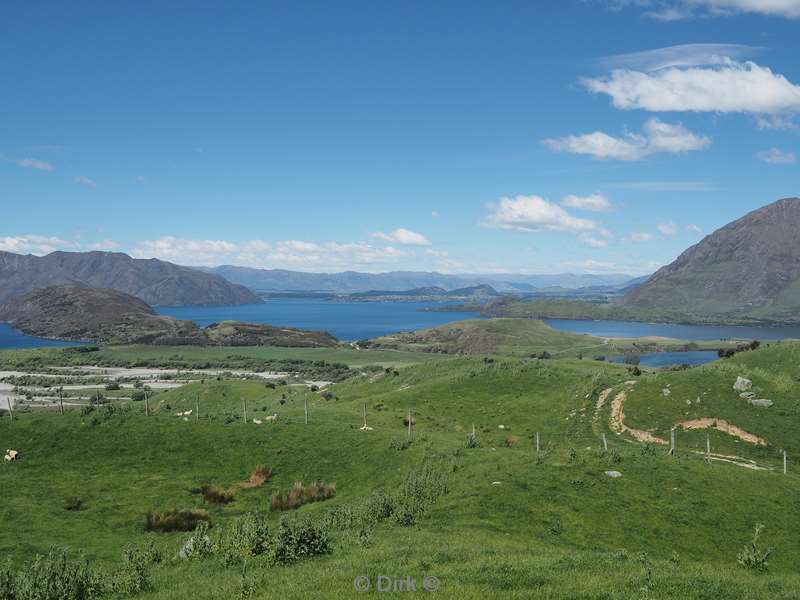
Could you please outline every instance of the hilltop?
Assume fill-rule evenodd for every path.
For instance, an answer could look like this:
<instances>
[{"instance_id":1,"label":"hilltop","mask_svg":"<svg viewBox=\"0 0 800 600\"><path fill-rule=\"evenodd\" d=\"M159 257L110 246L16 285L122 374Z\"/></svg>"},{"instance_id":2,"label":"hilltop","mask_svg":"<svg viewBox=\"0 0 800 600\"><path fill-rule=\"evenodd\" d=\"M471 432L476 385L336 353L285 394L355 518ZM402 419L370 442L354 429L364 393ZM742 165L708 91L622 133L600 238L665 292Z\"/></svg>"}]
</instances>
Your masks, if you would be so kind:
<instances>
[{"instance_id":1,"label":"hilltop","mask_svg":"<svg viewBox=\"0 0 800 600\"><path fill-rule=\"evenodd\" d=\"M75 286L52 286L15 297L0 306L0 319L5 320L24 333L41 337L111 344L205 345L229 346L278 346L319 348L337 346L337 339L325 332L317 332L232 321L212 324L203 330L191 321L184 321L157 314L154 309L140 299L116 290Z\"/></svg>"},{"instance_id":2,"label":"hilltop","mask_svg":"<svg viewBox=\"0 0 800 600\"><path fill-rule=\"evenodd\" d=\"M135 259L121 252L54 252L45 256L23 255L0 251L0 304L14 296L48 286L61 285L81 286L113 289L136 297L154 306L211 305L228 305L260 303L261 299L244 286L234 284L219 276L155 259Z\"/></svg>"},{"instance_id":3,"label":"hilltop","mask_svg":"<svg viewBox=\"0 0 800 600\"><path fill-rule=\"evenodd\" d=\"M800 319L800 216L800 198L786 198L760 208L718 230L684 252L672 263L659 270L646 282L626 295L621 303L624 308L639 310L688 312L698 316L730 318L750 317L757 320L791 322Z\"/></svg>"}]
</instances>

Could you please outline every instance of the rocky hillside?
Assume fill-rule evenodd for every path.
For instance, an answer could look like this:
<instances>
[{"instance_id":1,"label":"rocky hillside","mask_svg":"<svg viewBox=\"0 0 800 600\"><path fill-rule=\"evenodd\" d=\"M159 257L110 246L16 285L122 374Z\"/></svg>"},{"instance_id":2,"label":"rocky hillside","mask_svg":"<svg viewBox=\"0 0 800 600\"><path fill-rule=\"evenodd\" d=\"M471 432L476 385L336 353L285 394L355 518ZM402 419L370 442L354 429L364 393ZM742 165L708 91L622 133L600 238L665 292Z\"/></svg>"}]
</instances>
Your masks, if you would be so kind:
<instances>
[{"instance_id":1,"label":"rocky hillside","mask_svg":"<svg viewBox=\"0 0 800 600\"><path fill-rule=\"evenodd\" d=\"M658 271L644 284L627 294L622 301L624 308L670 310L698 315L739 317L744 316L767 321L791 322L800 320L800 198L787 198L760 208L718 230L681 254L676 261Z\"/></svg>"},{"instance_id":2,"label":"rocky hillside","mask_svg":"<svg viewBox=\"0 0 800 600\"><path fill-rule=\"evenodd\" d=\"M158 315L143 301L130 295L113 290L71 286L52 286L14 298L0 307L0 319L10 322L14 327L29 335L68 340L92 341L99 343L155 343L161 340L182 340L186 343L202 343L205 339L199 327L192 323Z\"/></svg>"},{"instance_id":3,"label":"rocky hillside","mask_svg":"<svg viewBox=\"0 0 800 600\"><path fill-rule=\"evenodd\" d=\"M14 296L27 293L36 289L56 285L73 285L113 289L136 297L151 305L162 306L246 304L261 302L260 298L244 286L233 284L222 277L155 259L135 259L123 253L97 252L76 253L66 252L55 252L42 257L0 252L0 304Z\"/></svg>"},{"instance_id":4,"label":"rocky hillside","mask_svg":"<svg viewBox=\"0 0 800 600\"><path fill-rule=\"evenodd\" d=\"M0 320L10 322L15 328L29 335L67 340L88 341L104 344L128 344L314 347L331 347L337 344L337 339L327 333L228 321L202 329L194 323L156 314L148 304L130 295L110 289L63 285L45 288L15 297L0 306Z\"/></svg>"}]
</instances>

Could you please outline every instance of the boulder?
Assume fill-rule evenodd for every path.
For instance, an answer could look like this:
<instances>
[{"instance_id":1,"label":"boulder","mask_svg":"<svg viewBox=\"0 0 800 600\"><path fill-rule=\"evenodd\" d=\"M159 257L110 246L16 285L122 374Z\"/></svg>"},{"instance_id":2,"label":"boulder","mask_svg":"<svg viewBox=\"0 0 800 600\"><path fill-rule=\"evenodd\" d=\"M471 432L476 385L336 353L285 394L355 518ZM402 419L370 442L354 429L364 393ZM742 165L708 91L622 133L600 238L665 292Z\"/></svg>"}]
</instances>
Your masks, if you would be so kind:
<instances>
[{"instance_id":1,"label":"boulder","mask_svg":"<svg viewBox=\"0 0 800 600\"><path fill-rule=\"evenodd\" d=\"M749 390L752 388L753 384L751 380L738 376L736 381L734 384L733 388L735 391L744 392Z\"/></svg>"},{"instance_id":2,"label":"boulder","mask_svg":"<svg viewBox=\"0 0 800 600\"><path fill-rule=\"evenodd\" d=\"M605 474L607 476L614 479L621 478L622 478L622 473L618 471L606 471Z\"/></svg>"},{"instance_id":3,"label":"boulder","mask_svg":"<svg viewBox=\"0 0 800 600\"><path fill-rule=\"evenodd\" d=\"M774 405L773 401L766 399L750 399L749 402L752 406L764 408L768 408Z\"/></svg>"},{"instance_id":4,"label":"boulder","mask_svg":"<svg viewBox=\"0 0 800 600\"><path fill-rule=\"evenodd\" d=\"M746 399L750 399L755 397L755 393L751 392L744 392L740 394L740 398Z\"/></svg>"}]
</instances>

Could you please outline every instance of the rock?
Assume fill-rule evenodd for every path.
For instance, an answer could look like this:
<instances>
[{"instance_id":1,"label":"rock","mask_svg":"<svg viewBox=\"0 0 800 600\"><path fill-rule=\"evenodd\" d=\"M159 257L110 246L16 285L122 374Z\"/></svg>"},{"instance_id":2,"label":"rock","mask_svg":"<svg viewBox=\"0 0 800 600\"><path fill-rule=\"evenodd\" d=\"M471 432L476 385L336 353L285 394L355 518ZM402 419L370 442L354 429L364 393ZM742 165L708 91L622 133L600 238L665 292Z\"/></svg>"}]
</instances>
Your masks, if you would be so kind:
<instances>
[{"instance_id":1,"label":"rock","mask_svg":"<svg viewBox=\"0 0 800 600\"><path fill-rule=\"evenodd\" d=\"M667 397L670 396L671 392L672 391L668 388L663 388L662 391L663 396Z\"/></svg>"},{"instance_id":2,"label":"rock","mask_svg":"<svg viewBox=\"0 0 800 600\"><path fill-rule=\"evenodd\" d=\"M752 406L759 407L768 408L774 405L773 401L766 399L750 399L749 402Z\"/></svg>"},{"instance_id":3,"label":"rock","mask_svg":"<svg viewBox=\"0 0 800 600\"><path fill-rule=\"evenodd\" d=\"M498 429L500 430L504 430L507 428L502 424L498 426Z\"/></svg>"},{"instance_id":4,"label":"rock","mask_svg":"<svg viewBox=\"0 0 800 600\"><path fill-rule=\"evenodd\" d=\"M492 482L491 486L498 486L502 484L502 482L498 481Z\"/></svg>"},{"instance_id":5,"label":"rock","mask_svg":"<svg viewBox=\"0 0 800 600\"><path fill-rule=\"evenodd\" d=\"M736 391L743 392L751 389L753 384L751 380L738 376L733 388Z\"/></svg>"},{"instance_id":6,"label":"rock","mask_svg":"<svg viewBox=\"0 0 800 600\"><path fill-rule=\"evenodd\" d=\"M756 397L754 396L756 395L752 392L744 392L740 394L740 398L749 399Z\"/></svg>"},{"instance_id":7,"label":"rock","mask_svg":"<svg viewBox=\"0 0 800 600\"><path fill-rule=\"evenodd\" d=\"M618 471L606 471L605 474L607 476L614 479L621 478L622 478L622 473Z\"/></svg>"}]
</instances>

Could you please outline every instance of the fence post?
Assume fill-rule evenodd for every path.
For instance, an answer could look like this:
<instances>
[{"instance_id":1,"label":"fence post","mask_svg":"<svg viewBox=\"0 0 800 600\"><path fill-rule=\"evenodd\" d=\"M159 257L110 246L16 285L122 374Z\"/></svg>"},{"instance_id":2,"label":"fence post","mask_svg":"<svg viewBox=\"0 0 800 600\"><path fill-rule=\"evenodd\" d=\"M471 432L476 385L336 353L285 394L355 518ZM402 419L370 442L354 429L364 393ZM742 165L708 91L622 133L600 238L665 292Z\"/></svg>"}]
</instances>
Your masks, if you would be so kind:
<instances>
[{"instance_id":1,"label":"fence post","mask_svg":"<svg viewBox=\"0 0 800 600\"><path fill-rule=\"evenodd\" d=\"M307 398L304 398L304 415L305 423L307 426L308 422L308 403Z\"/></svg>"},{"instance_id":2,"label":"fence post","mask_svg":"<svg viewBox=\"0 0 800 600\"><path fill-rule=\"evenodd\" d=\"M149 416L149 407L148 394L146 388L144 391L145 411L145 417Z\"/></svg>"},{"instance_id":3,"label":"fence post","mask_svg":"<svg viewBox=\"0 0 800 600\"><path fill-rule=\"evenodd\" d=\"M60 414L62 415L64 414L63 399L63 388L59 386L59 398Z\"/></svg>"},{"instance_id":4,"label":"fence post","mask_svg":"<svg viewBox=\"0 0 800 600\"><path fill-rule=\"evenodd\" d=\"M14 419L14 416L12 403L12 399L9 395L9 397L7 397L7 405L9 413L10 419L13 423Z\"/></svg>"},{"instance_id":5,"label":"fence post","mask_svg":"<svg viewBox=\"0 0 800 600\"><path fill-rule=\"evenodd\" d=\"M199 394L196 394L196 407L195 411L196 415L196 421L199 421Z\"/></svg>"},{"instance_id":6,"label":"fence post","mask_svg":"<svg viewBox=\"0 0 800 600\"><path fill-rule=\"evenodd\" d=\"M539 459L540 451L540 443L539 432L537 431L535 435L536 451L537 456L537 460Z\"/></svg>"},{"instance_id":7,"label":"fence post","mask_svg":"<svg viewBox=\"0 0 800 600\"><path fill-rule=\"evenodd\" d=\"M410 408L409 407L408 416L408 427L407 438L410 442L411 438L411 432L412 416L412 412Z\"/></svg>"},{"instance_id":8,"label":"fence post","mask_svg":"<svg viewBox=\"0 0 800 600\"><path fill-rule=\"evenodd\" d=\"M783 474L786 475L788 471L787 466L787 454L785 450L783 452Z\"/></svg>"},{"instance_id":9,"label":"fence post","mask_svg":"<svg viewBox=\"0 0 800 600\"><path fill-rule=\"evenodd\" d=\"M608 447L607 443L606 434L604 433L602 434L602 438L604 449L604 451L608 451Z\"/></svg>"},{"instance_id":10,"label":"fence post","mask_svg":"<svg viewBox=\"0 0 800 600\"><path fill-rule=\"evenodd\" d=\"M676 443L675 430L673 427L670 432L670 449L669 453L671 456L675 456L676 450Z\"/></svg>"},{"instance_id":11,"label":"fence post","mask_svg":"<svg viewBox=\"0 0 800 600\"><path fill-rule=\"evenodd\" d=\"M363 415L364 424L363 426L365 430L367 427L366 405L366 403L364 403L363 408Z\"/></svg>"},{"instance_id":12,"label":"fence post","mask_svg":"<svg viewBox=\"0 0 800 600\"><path fill-rule=\"evenodd\" d=\"M707 433L706 455L706 459L710 464L711 456L710 437Z\"/></svg>"},{"instance_id":13,"label":"fence post","mask_svg":"<svg viewBox=\"0 0 800 600\"><path fill-rule=\"evenodd\" d=\"M246 425L247 421L247 410L246 399L244 398L242 398L243 404L243 410L244 422Z\"/></svg>"}]
</instances>

